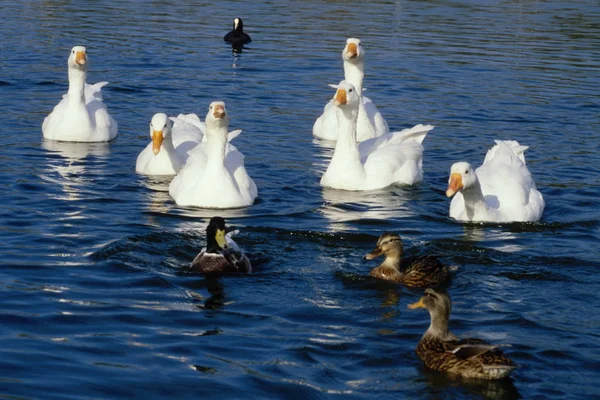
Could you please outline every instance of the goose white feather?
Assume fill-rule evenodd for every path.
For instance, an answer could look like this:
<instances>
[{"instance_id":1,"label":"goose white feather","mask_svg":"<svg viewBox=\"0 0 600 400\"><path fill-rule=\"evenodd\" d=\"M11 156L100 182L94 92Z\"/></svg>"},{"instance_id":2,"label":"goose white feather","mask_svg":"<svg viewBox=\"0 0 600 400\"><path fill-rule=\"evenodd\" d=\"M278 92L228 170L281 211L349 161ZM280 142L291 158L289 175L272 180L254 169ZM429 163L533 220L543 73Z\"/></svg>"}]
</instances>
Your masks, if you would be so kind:
<instances>
[{"instance_id":1,"label":"goose white feather","mask_svg":"<svg viewBox=\"0 0 600 400\"><path fill-rule=\"evenodd\" d=\"M108 82L102 82L91 85L86 83L87 72L89 63L85 46L74 46L71 51L68 61L68 71L69 87L68 92L45 119L42 125L43 137L50 140L80 142L100 142L109 141L117 137L118 127L116 121L112 118L103 102L101 90Z\"/></svg>"},{"instance_id":2,"label":"goose white feather","mask_svg":"<svg viewBox=\"0 0 600 400\"><path fill-rule=\"evenodd\" d=\"M344 80L354 85L354 86L361 98L357 122L357 141L361 142L379 136L390 131L387 123L373 102L367 97L363 95L364 87L363 89L364 69L364 62L365 52L360 39L354 38L348 38L342 52L342 56L344 69ZM336 108L331 100L325 105L323 113L315 122L313 126L313 135L323 139L335 141L339 135L339 127L337 123Z\"/></svg>"},{"instance_id":3,"label":"goose white feather","mask_svg":"<svg viewBox=\"0 0 600 400\"><path fill-rule=\"evenodd\" d=\"M185 165L175 177L169 185L169 192L178 205L195 206L207 208L235 208L249 206L253 203L257 195L257 187L246 171L244 164L244 156L238 149L227 141L235 137L242 131L227 132L229 124L229 117L225 108L225 103L219 101L211 103L205 120L206 126L205 139L189 152L189 157Z\"/></svg>"},{"instance_id":4,"label":"goose white feather","mask_svg":"<svg viewBox=\"0 0 600 400\"><path fill-rule=\"evenodd\" d=\"M488 151L483 164L475 170L468 162L459 162L452 165L448 189L446 193L448 197L454 196L450 205L449 217L462 221L513 222L522 221L537 221L541 219L545 206L545 202L542 195L538 190L531 174L526 165L524 152L528 147L520 145L517 141L511 140L504 141L496 140L496 145Z\"/></svg>"},{"instance_id":5,"label":"goose white feather","mask_svg":"<svg viewBox=\"0 0 600 400\"><path fill-rule=\"evenodd\" d=\"M340 134L331 161L321 180L321 186L347 190L370 190L383 188L395 183L412 184L423 179L422 167L423 141L428 132L435 127L428 125L420 125L397 132L391 132L358 144L356 140L356 126L359 109L360 96L350 82L342 81L338 86L333 102L336 109Z\"/></svg>"},{"instance_id":6,"label":"goose white feather","mask_svg":"<svg viewBox=\"0 0 600 400\"><path fill-rule=\"evenodd\" d=\"M153 117L150 124L150 133L151 141L146 147L138 156L136 163L136 172L148 175L175 175L183 166L187 160L189 151L201 141L203 136L202 131L195 124L187 123L183 114L176 118L169 119L167 115L163 113L156 113ZM191 116L196 117L195 114L188 114ZM176 121L174 125L172 121Z\"/></svg>"}]
</instances>

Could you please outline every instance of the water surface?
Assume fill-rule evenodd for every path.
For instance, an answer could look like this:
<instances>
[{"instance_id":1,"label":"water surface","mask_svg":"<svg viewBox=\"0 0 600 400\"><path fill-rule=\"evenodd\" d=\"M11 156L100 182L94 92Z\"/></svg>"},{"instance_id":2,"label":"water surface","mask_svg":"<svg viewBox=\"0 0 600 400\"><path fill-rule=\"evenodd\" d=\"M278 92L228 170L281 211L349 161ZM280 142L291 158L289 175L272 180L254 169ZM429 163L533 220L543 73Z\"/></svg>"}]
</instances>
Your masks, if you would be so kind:
<instances>
[{"instance_id":1,"label":"water surface","mask_svg":"<svg viewBox=\"0 0 600 400\"><path fill-rule=\"evenodd\" d=\"M0 154L2 268L0 272L0 398L242 397L247 398L583 398L597 397L600 362L599 262L600 214L599 132L600 128L600 6L594 1L458 1L344 1L189 3L180 2L26 1L3 5L0 92L3 131ZM212 100L226 100L232 128L245 130L235 143L246 156L246 168L259 187L259 198L253 207L218 212L241 231L237 238L253 260L255 274L208 279L181 272L204 244L204 229L214 211L176 206L167 193L169 179L143 177L134 173L135 158L148 142L147 126L154 112L204 114ZM310 136L312 124L333 92L327 85L342 80L340 52L349 36L361 37L367 53L367 91L394 130L426 122L437 126L425 140L424 182L367 193L351 193L322 189L318 183L333 150ZM507 346L504 351L520 366L508 380L495 383L460 382L426 370L413 351L429 320L427 313L406 309L421 292L369 279L371 264L361 260L384 230L400 233L410 254L438 254L446 263L459 266L450 290L454 305L451 328L459 336L475 336ZM528 146L527 163L548 205L540 223L497 225L461 225L449 219L445 192L450 164L461 159L479 165L495 139L515 139ZM41 140L41 122L67 90L66 61L71 46L87 45L91 63L88 82L109 81L103 97L120 128L118 139L108 144L60 144ZM241 16L254 42L239 55L221 42L235 16Z\"/></svg>"}]
</instances>

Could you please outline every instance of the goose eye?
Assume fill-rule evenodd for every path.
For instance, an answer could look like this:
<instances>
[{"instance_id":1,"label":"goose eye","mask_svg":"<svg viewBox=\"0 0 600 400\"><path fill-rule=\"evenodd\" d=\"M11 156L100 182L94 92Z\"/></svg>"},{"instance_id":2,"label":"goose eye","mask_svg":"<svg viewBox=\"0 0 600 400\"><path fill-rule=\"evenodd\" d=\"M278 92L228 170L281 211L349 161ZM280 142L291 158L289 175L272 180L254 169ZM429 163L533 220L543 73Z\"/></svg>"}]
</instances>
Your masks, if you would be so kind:
<instances>
[{"instance_id":1,"label":"goose eye","mask_svg":"<svg viewBox=\"0 0 600 400\"><path fill-rule=\"evenodd\" d=\"M468 174L469 172L469 170L467 170L466 169L465 174Z\"/></svg>"},{"instance_id":2,"label":"goose eye","mask_svg":"<svg viewBox=\"0 0 600 400\"><path fill-rule=\"evenodd\" d=\"M353 92L353 89L349 89L349 92Z\"/></svg>"}]
</instances>

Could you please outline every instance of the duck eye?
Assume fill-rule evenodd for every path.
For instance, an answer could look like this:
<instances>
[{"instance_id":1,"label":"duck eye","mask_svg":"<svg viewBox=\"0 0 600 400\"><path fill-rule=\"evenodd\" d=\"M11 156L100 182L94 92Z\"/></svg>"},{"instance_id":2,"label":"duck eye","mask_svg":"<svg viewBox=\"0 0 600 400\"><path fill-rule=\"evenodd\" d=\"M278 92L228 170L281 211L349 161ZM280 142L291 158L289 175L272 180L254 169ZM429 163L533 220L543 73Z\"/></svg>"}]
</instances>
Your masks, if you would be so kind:
<instances>
[{"instance_id":1,"label":"duck eye","mask_svg":"<svg viewBox=\"0 0 600 400\"><path fill-rule=\"evenodd\" d=\"M353 89L349 89L349 92L353 92Z\"/></svg>"},{"instance_id":2,"label":"duck eye","mask_svg":"<svg viewBox=\"0 0 600 400\"><path fill-rule=\"evenodd\" d=\"M466 169L465 174L468 174L469 172L469 170L467 170Z\"/></svg>"},{"instance_id":3,"label":"duck eye","mask_svg":"<svg viewBox=\"0 0 600 400\"><path fill-rule=\"evenodd\" d=\"M167 123L165 123L164 128L168 127L167 126Z\"/></svg>"}]
</instances>

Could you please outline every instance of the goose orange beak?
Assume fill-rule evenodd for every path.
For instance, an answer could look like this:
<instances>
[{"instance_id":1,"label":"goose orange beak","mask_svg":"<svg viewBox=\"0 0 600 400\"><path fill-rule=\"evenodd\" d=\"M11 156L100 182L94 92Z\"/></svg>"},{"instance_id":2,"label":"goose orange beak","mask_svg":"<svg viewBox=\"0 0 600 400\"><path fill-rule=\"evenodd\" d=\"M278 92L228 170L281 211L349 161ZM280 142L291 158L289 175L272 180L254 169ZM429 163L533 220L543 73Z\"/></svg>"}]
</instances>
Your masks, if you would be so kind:
<instances>
[{"instance_id":1,"label":"goose orange beak","mask_svg":"<svg viewBox=\"0 0 600 400\"><path fill-rule=\"evenodd\" d=\"M213 117L220 119L224 118L225 114L225 110L224 106L220 105L216 105L214 110L213 113Z\"/></svg>"},{"instance_id":2,"label":"goose orange beak","mask_svg":"<svg viewBox=\"0 0 600 400\"><path fill-rule=\"evenodd\" d=\"M419 301L408 305L408 309L426 308L422 298Z\"/></svg>"},{"instance_id":3,"label":"goose orange beak","mask_svg":"<svg viewBox=\"0 0 600 400\"><path fill-rule=\"evenodd\" d=\"M347 58L352 59L356 58L358 56L357 45L354 43L349 43L347 47L346 56Z\"/></svg>"},{"instance_id":4,"label":"goose orange beak","mask_svg":"<svg viewBox=\"0 0 600 400\"><path fill-rule=\"evenodd\" d=\"M463 188L462 178L461 174L457 173L453 173L450 177L449 184L448 188L446 192L447 197L451 197L458 191Z\"/></svg>"},{"instance_id":5,"label":"goose orange beak","mask_svg":"<svg viewBox=\"0 0 600 400\"><path fill-rule=\"evenodd\" d=\"M84 65L86 62L87 61L85 52L81 51L77 51L75 57L75 63L80 65Z\"/></svg>"},{"instance_id":6,"label":"goose orange beak","mask_svg":"<svg viewBox=\"0 0 600 400\"><path fill-rule=\"evenodd\" d=\"M334 97L334 104L337 105L343 105L347 104L347 98L345 89L339 89L336 91L336 95Z\"/></svg>"},{"instance_id":7,"label":"goose orange beak","mask_svg":"<svg viewBox=\"0 0 600 400\"><path fill-rule=\"evenodd\" d=\"M163 140L164 139L162 131L153 131L152 136L152 145L153 143L152 150L154 155L157 155L160 151Z\"/></svg>"}]
</instances>

